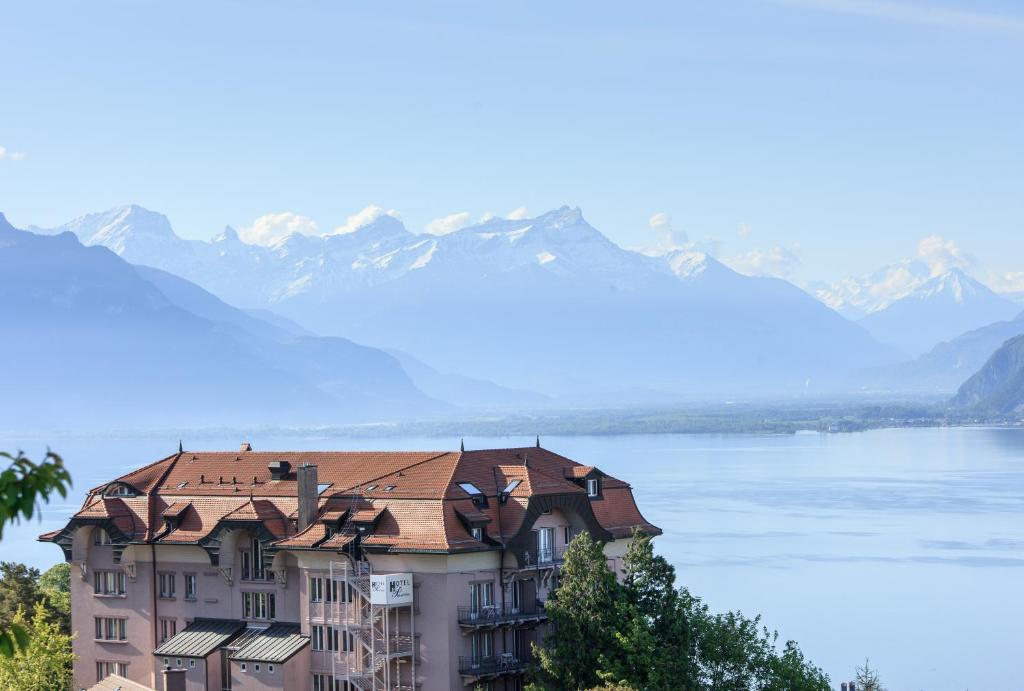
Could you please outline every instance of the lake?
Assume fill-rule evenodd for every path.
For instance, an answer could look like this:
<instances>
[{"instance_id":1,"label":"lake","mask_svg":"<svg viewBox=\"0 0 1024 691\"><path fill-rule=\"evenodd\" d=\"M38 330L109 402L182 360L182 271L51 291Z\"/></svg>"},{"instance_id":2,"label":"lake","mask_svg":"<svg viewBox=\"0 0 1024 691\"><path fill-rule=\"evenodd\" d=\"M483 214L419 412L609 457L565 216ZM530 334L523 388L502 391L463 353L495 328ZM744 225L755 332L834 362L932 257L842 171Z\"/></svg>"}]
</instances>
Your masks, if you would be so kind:
<instances>
[{"instance_id":1,"label":"lake","mask_svg":"<svg viewBox=\"0 0 1024 691\"><path fill-rule=\"evenodd\" d=\"M1024 429L951 428L878 430L856 434L740 435L674 435L542 438L543 446L631 482L644 515L666 531L656 544L678 569L679 582L717 609L738 609L749 615L760 613L783 641L791 638L838 683L853 677L853 668L868 656L891 691L952 691L1024 688L1024 677L1018 668L1024 600L1019 590L1024 572ZM177 436L157 439L62 438L47 441L65 457L76 480L75 502L46 506L43 519L7 529L0 551L4 560L20 560L45 569L60 559L58 548L34 542L36 534L60 527L81 500L81 491L177 450ZM373 439L254 436L251 440L255 449L458 449L458 439L418 438ZM185 440L185 449L234 449L242 439L242 433ZM466 438L467 448L531 445L533 438ZM22 448L38 457L47 442L0 437L0 448Z\"/></svg>"}]
</instances>

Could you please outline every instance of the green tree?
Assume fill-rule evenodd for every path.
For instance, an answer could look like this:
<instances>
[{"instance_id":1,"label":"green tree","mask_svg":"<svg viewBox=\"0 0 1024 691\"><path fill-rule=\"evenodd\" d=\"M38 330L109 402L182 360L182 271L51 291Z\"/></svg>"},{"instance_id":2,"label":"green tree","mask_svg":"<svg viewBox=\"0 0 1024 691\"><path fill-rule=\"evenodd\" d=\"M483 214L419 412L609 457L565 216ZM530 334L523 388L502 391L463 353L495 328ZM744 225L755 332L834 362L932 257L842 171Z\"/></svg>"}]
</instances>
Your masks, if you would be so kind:
<instances>
[{"instance_id":1,"label":"green tree","mask_svg":"<svg viewBox=\"0 0 1024 691\"><path fill-rule=\"evenodd\" d=\"M23 564L14 562L0 562L0 629L9 629L18 610L31 610L40 598L39 587L40 572Z\"/></svg>"},{"instance_id":2,"label":"green tree","mask_svg":"<svg viewBox=\"0 0 1024 691\"><path fill-rule=\"evenodd\" d=\"M619 650L617 655L609 655L610 663L607 678L619 680L647 690L697 689L694 652L688 619L680 595L675 586L675 570L664 558L654 553L652 538L637 531L624 557L623 604L620 608L620 618L623 623L622 629L617 635Z\"/></svg>"},{"instance_id":3,"label":"green tree","mask_svg":"<svg viewBox=\"0 0 1024 691\"><path fill-rule=\"evenodd\" d=\"M41 501L47 501L54 492L65 498L71 483L70 475L66 469L60 456L48 450L43 462L35 463L19 452L14 455L7 452L0 452L0 458L8 459L11 463L0 475L0 539L6 524L22 519L29 519L37 512ZM13 621L9 626L0 626L0 658L12 656L18 647L24 648L28 643L27 633L23 625Z\"/></svg>"},{"instance_id":4,"label":"green tree","mask_svg":"<svg viewBox=\"0 0 1024 691\"><path fill-rule=\"evenodd\" d=\"M61 562L42 573L39 579L39 592L44 597L46 606L53 620L60 625L62 631L67 634L71 634L71 606L70 565L66 562Z\"/></svg>"},{"instance_id":5,"label":"green tree","mask_svg":"<svg viewBox=\"0 0 1024 691\"><path fill-rule=\"evenodd\" d=\"M540 662L538 682L542 688L567 689L587 689L604 683L597 672L608 664L608 656L617 654L616 634L620 623L617 617L622 600L622 589L607 565L602 544L584 532L575 538L567 549L558 587L545 603L550 625L542 646L534 646Z\"/></svg>"},{"instance_id":6,"label":"green tree","mask_svg":"<svg viewBox=\"0 0 1024 691\"><path fill-rule=\"evenodd\" d=\"M73 661L72 636L61 631L58 624L49 620L46 609L42 603L36 603L31 621L27 620L25 610L19 610L14 617L13 625L27 631L27 642L17 648L11 656L0 658L0 689L14 691L51 691L70 688L73 681L72 668Z\"/></svg>"},{"instance_id":7,"label":"green tree","mask_svg":"<svg viewBox=\"0 0 1024 691\"><path fill-rule=\"evenodd\" d=\"M739 612L711 613L707 606L684 589L681 593L695 642L700 688L710 691L828 691L832 688L826 674L806 661L796 642L788 641L781 655L776 648L778 634L769 630L761 624L761 617L747 618Z\"/></svg>"},{"instance_id":8,"label":"green tree","mask_svg":"<svg viewBox=\"0 0 1024 691\"><path fill-rule=\"evenodd\" d=\"M857 687L859 691L887 691L882 685L878 674L876 670L870 668L869 660L866 659L863 667L856 668L856 677Z\"/></svg>"}]
</instances>

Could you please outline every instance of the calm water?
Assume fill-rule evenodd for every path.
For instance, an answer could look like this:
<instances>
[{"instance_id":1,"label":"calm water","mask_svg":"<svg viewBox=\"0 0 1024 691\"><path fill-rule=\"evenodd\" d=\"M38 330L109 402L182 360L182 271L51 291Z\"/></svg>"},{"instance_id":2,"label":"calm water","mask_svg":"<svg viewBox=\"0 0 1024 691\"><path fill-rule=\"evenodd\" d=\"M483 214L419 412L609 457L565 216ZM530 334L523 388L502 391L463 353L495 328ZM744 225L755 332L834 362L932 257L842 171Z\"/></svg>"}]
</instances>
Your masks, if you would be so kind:
<instances>
[{"instance_id":1,"label":"calm water","mask_svg":"<svg viewBox=\"0 0 1024 691\"><path fill-rule=\"evenodd\" d=\"M1024 607L1020 586L1024 575L1024 430L992 429L877 430L853 435L546 437L544 446L631 481L644 515L665 530L658 547L678 568L680 581L717 609L739 609L748 614L760 613L781 639L792 638L837 682L853 677L853 667L869 656L891 691L1024 689L1018 663ZM62 439L51 442L68 461L80 490L174 451L178 437L163 439ZM50 505L42 522L9 528L0 547L3 560L21 560L45 568L59 559L58 548L33 542L36 534L59 527L76 505ZM457 448L458 439L254 438L257 449ZM186 448L237 448L240 435L186 440ZM531 444L532 438L466 439L467 448ZM0 438L0 448L22 448L38 455L43 442Z\"/></svg>"}]
</instances>

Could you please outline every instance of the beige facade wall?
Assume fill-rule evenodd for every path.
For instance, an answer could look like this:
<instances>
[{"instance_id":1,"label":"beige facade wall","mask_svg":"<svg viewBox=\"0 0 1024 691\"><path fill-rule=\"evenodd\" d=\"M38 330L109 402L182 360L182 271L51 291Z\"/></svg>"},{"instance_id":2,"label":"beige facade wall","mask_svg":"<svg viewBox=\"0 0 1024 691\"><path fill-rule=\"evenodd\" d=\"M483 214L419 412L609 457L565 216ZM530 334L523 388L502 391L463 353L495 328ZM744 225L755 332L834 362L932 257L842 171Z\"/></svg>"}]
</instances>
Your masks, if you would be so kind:
<instances>
[{"instance_id":1,"label":"beige facade wall","mask_svg":"<svg viewBox=\"0 0 1024 691\"><path fill-rule=\"evenodd\" d=\"M309 576L328 576L331 562L340 563L345 556L302 550L276 555L274 566L285 578L249 583L240 579L238 552L223 555L220 567L211 565L208 552L196 546L128 546L120 564L114 564L111 546L94 546L85 534L77 543L72 574L73 626L78 633L75 642L75 688L87 688L96 682L95 662L101 660L126 663L129 679L160 689L162 660L151 653L159 644L161 618L173 620L179 632L195 617L242 619L242 592L263 591L276 594L276 621L299 623L304 634L309 635L314 624L329 624L334 618L323 604L309 603ZM544 599L554 582L552 569L519 569L513 555L505 555L503 584L500 550L455 555L425 554L369 555L374 573L413 573L415 600L412 619L408 607L399 609L395 626L404 633L415 633L416 673L422 691L443 691L466 688L459 673L459 658L471 656L473 635L490 635L494 654L516 651L516 635L520 636L518 654L526 654L539 632L500 629L488 634L473 634L459 625L457 608L470 606L470 584L492 582L495 605L506 603L508 579L525 580L524 597ZM234 691L257 689L312 689L312 672L328 673L354 661L351 656L313 651L308 646L285 665L276 665L273 674L265 662L258 673L250 662L244 674L237 662L231 663ZM218 650L206 660L197 659L194 667L184 658L188 691L220 690L220 654ZM98 570L123 571L134 577L126 578L127 593L122 597L100 597L93 594L93 574ZM95 616L121 616L128 620L127 642L94 641ZM555 552L563 551L571 519L556 509L538 518L535 528L553 527ZM157 573L175 575L175 597L153 597ZM605 549L611 565L621 577L621 559L629 544L628 539L611 542ZM196 575L197 591L195 600L185 600L185 573ZM411 676L413 664L408 658L394 667L404 680ZM231 580L221 566L232 564ZM500 680L495 688L516 688ZM168 662L177 667L177 658Z\"/></svg>"}]
</instances>

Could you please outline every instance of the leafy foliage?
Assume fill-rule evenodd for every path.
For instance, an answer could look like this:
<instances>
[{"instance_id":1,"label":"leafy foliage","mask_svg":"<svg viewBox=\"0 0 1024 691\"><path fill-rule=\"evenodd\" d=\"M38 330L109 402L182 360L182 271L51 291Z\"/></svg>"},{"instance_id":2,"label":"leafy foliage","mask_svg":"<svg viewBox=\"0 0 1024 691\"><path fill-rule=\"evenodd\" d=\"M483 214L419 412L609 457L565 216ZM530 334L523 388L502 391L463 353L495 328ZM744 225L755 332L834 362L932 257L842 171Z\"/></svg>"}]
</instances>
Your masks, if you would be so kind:
<instances>
[{"instance_id":1,"label":"leafy foliage","mask_svg":"<svg viewBox=\"0 0 1024 691\"><path fill-rule=\"evenodd\" d=\"M17 647L9 656L0 656L0 689L16 689L20 691L48 691L71 688L73 659L71 635L61 631L59 624L50 621L43 603L36 603L31 621L27 620L25 610L21 608L15 613L12 630L21 630L26 632L24 639L19 639Z\"/></svg>"},{"instance_id":2,"label":"leafy foliage","mask_svg":"<svg viewBox=\"0 0 1024 691\"><path fill-rule=\"evenodd\" d=\"M602 545L583 532L573 540L566 552L559 586L547 600L546 609L552 627L544 640L544 646L537 650L540 661L540 682L547 688L582 689L600 685L602 681L597 671L607 662L605 656L616 651L616 633L622 593L613 573L608 569Z\"/></svg>"},{"instance_id":3,"label":"leafy foliage","mask_svg":"<svg viewBox=\"0 0 1024 691\"><path fill-rule=\"evenodd\" d=\"M547 610L553 627L536 650L541 664L533 690L628 689L642 691L830 691L829 677L806 660L796 643L789 641L780 652L777 646L777 634L763 626L759 617L748 619L738 612L716 614L685 589L676 589L674 568L662 557L655 554L649 537L636 533L624 558L625 576L620 584L607 566L602 545L583 533L569 545L559 587L548 601Z\"/></svg>"},{"instance_id":4,"label":"leafy foliage","mask_svg":"<svg viewBox=\"0 0 1024 691\"><path fill-rule=\"evenodd\" d=\"M43 461L35 463L19 452L15 455L0 451L0 457L11 461L10 466L0 473L0 539L5 525L22 518L29 519L38 511L40 501L47 501L54 492L65 498L71 483L71 478L59 455L48 451ZM16 648L23 648L27 643L27 635L22 625L14 621L6 625L0 619L0 658L9 657L14 654ZM19 590L15 597L20 597L23 590ZM0 617L4 616L0 609Z\"/></svg>"},{"instance_id":5,"label":"leafy foliage","mask_svg":"<svg viewBox=\"0 0 1024 691\"><path fill-rule=\"evenodd\" d=\"M864 666L856 669L856 683L858 691L887 691L882 685L877 671L870 668L869 661L865 660Z\"/></svg>"}]
</instances>

